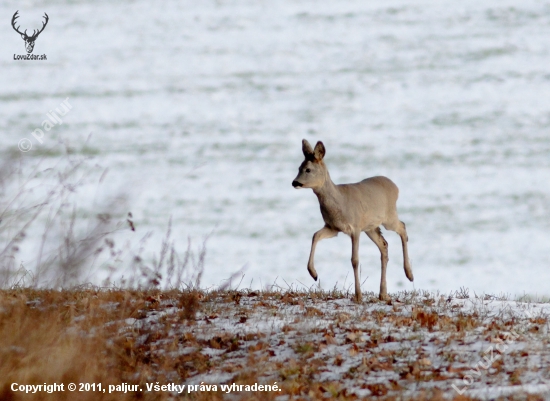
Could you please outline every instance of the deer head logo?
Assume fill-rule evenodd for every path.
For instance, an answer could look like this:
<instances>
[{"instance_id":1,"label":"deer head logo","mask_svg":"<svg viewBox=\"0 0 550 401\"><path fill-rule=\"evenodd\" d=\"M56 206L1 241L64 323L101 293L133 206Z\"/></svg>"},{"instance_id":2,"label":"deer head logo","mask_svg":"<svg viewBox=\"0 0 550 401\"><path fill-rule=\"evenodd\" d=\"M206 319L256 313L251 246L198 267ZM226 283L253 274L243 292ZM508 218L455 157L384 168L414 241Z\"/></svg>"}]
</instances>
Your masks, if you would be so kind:
<instances>
[{"instance_id":1,"label":"deer head logo","mask_svg":"<svg viewBox=\"0 0 550 401\"><path fill-rule=\"evenodd\" d=\"M47 24L49 19L48 15L45 13L43 25L41 29L37 31L33 29L33 34L30 36L27 35L27 29L23 32L19 31L19 26L15 27L16 20L19 16L17 10L12 18L11 24L14 30L19 33L25 42L26 51L29 54L33 52L35 41L40 33L43 31Z\"/></svg>"}]
</instances>

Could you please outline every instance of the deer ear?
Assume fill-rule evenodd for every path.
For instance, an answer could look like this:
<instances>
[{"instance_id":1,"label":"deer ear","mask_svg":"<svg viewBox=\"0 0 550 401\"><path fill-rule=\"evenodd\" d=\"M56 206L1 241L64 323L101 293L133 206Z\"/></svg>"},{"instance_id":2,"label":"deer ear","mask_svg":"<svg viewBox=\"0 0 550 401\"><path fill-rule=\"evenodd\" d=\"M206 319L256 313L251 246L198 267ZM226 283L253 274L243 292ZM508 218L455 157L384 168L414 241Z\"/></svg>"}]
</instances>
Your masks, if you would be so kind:
<instances>
[{"instance_id":1,"label":"deer ear","mask_svg":"<svg viewBox=\"0 0 550 401\"><path fill-rule=\"evenodd\" d=\"M304 156L306 159L311 158L313 157L314 151L309 142L305 139L303 139L302 142L302 149Z\"/></svg>"},{"instance_id":2,"label":"deer ear","mask_svg":"<svg viewBox=\"0 0 550 401\"><path fill-rule=\"evenodd\" d=\"M317 161L321 161L324 158L325 154L325 148L322 142L320 141L318 141L315 147L314 152L314 156Z\"/></svg>"}]
</instances>

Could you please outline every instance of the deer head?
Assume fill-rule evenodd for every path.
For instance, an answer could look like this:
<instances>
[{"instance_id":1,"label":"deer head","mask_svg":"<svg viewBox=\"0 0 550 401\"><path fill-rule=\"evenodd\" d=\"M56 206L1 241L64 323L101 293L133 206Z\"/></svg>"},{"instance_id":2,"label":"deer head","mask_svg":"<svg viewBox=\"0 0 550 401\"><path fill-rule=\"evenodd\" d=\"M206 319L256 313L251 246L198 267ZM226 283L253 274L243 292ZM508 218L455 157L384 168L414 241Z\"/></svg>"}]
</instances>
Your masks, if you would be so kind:
<instances>
[{"instance_id":1,"label":"deer head","mask_svg":"<svg viewBox=\"0 0 550 401\"><path fill-rule=\"evenodd\" d=\"M19 33L25 42L26 51L29 54L33 52L35 41L40 33L43 31L48 22L49 18L47 14L45 13L43 25L42 28L37 31L33 29L33 34L30 36L27 35L27 29L23 32L19 31L19 26L15 27L16 20L19 16L17 10L12 18L12 22L11 23L14 30Z\"/></svg>"}]
</instances>

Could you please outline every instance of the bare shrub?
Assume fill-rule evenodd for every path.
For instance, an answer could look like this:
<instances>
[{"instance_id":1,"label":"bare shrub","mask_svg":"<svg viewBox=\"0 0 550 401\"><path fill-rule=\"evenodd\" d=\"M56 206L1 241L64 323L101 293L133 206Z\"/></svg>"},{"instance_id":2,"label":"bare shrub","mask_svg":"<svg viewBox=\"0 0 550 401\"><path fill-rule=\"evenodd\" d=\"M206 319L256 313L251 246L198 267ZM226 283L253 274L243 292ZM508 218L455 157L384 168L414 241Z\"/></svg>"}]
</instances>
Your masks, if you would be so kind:
<instances>
[{"instance_id":1,"label":"bare shrub","mask_svg":"<svg viewBox=\"0 0 550 401\"><path fill-rule=\"evenodd\" d=\"M117 196L105 204L96 215L88 219L78 219L75 195L89 173L83 170L87 158L76 158L69 155L50 167L43 168L44 159L32 167L27 160L20 156L9 155L0 169L0 287L45 285L52 287L67 287L78 283L83 271L92 268L103 249L98 245L104 240L123 227L117 217L127 205L123 196ZM23 243L32 234L38 247L32 250ZM17 261L16 255L24 251L25 263ZM36 233L42 232L38 240Z\"/></svg>"},{"instance_id":2,"label":"bare shrub","mask_svg":"<svg viewBox=\"0 0 550 401\"><path fill-rule=\"evenodd\" d=\"M107 170L87 163L89 158L67 155L54 163L42 160L33 165L22 155L7 155L0 169L0 288L29 287L69 288L83 284L83 278L98 269L107 269L108 277L103 281L103 286L112 286L116 279L116 274L122 270L130 271L130 279L119 279L118 287L148 289L199 289L204 269L208 236L196 250L188 237L186 250L179 254L172 236L172 224L171 217L159 253L151 258L144 257L145 247L152 234L147 232L141 239L137 251L132 251L131 244L120 247L115 243L116 235L122 230L135 232L136 226L128 209L127 195L120 194L98 206L93 216L80 211L77 204L79 190L100 172L99 185L105 177ZM32 249L29 243L39 245Z\"/></svg>"}]
</instances>

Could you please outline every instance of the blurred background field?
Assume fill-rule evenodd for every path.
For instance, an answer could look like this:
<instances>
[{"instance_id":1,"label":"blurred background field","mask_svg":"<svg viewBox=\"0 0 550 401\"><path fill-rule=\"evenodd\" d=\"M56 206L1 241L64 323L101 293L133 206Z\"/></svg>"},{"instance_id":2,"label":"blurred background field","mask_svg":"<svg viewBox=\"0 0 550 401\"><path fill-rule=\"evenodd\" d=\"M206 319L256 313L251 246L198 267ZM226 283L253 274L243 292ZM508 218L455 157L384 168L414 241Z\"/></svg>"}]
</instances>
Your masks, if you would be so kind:
<instances>
[{"instance_id":1,"label":"blurred background field","mask_svg":"<svg viewBox=\"0 0 550 401\"><path fill-rule=\"evenodd\" d=\"M4 157L16 155L14 179L2 187L3 207L16 195L27 176L30 192L9 207L26 207L40 201L59 178L50 171L62 171L71 165L69 158L88 158L70 180L76 191L67 195L78 222L103 211L106 200L125 194L125 208L116 208L122 221L130 211L137 231L124 229L112 240L138 250L142 238L151 231L143 255L157 251L171 215L174 246L184 252L190 239L199 246L208 235L203 286L222 285L234 271L246 266L243 284L253 289L268 284L313 285L306 268L312 234L323 225L316 198L311 192L294 190L290 185L302 160L300 139L323 140L327 149L326 161L335 183L352 182L374 175L388 175L401 189L398 205L401 219L407 224L416 289L451 291L464 286L477 293L548 296L550 241L550 41L550 1L513 1L340 1L329 5L308 1L168 1L157 4L140 1L5 1L0 6L0 40L0 144ZM319 244L315 261L323 289L352 284L350 239L342 235ZM24 43L8 24L17 9L22 27L37 28L45 11L51 20L36 42L34 54L47 54L48 61L13 61L13 54L24 54ZM14 263L32 270L48 219L46 208L22 239ZM388 291L413 289L403 274L399 237L391 232L386 235L390 248ZM379 281L379 253L364 235L360 250L364 290L376 291ZM67 97L73 107L60 124L45 133L42 145L30 133ZM84 279L94 283L130 275L122 265L114 272L100 263ZM23 137L32 140L32 150L22 154L16 146ZM3 241L14 232L4 228Z\"/></svg>"}]
</instances>

